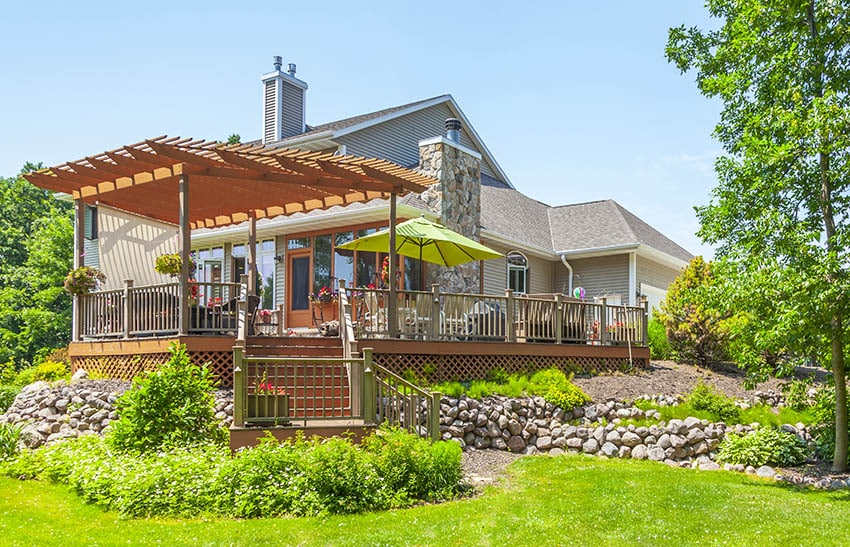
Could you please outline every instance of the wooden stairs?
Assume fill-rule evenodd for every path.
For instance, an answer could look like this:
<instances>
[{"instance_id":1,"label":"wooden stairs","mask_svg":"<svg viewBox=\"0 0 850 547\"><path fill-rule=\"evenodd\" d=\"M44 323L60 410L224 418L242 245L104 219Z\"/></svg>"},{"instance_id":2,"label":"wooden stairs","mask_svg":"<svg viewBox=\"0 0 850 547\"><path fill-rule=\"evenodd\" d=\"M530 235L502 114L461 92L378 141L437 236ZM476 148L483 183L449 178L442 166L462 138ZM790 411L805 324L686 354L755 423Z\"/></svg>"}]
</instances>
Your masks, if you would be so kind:
<instances>
[{"instance_id":1,"label":"wooden stairs","mask_svg":"<svg viewBox=\"0 0 850 547\"><path fill-rule=\"evenodd\" d=\"M313 419L347 419L351 417L351 393L347 366L342 363L325 363L315 360L325 358L343 358L342 342L339 338L319 337L279 337L259 336L246 339L246 357L281 357L304 360L299 362L264 368L262 364L257 364L255 369L249 369L247 378L260 378L266 372L266 381L289 395L290 418L298 420Z\"/></svg>"}]
</instances>

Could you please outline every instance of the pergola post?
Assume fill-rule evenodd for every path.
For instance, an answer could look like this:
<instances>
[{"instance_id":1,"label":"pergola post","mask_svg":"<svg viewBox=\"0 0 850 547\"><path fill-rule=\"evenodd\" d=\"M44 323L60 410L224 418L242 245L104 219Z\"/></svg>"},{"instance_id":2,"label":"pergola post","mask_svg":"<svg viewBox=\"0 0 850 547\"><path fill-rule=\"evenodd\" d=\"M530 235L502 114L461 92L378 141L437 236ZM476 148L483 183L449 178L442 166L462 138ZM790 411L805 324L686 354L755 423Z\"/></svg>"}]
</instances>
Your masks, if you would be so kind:
<instances>
[{"instance_id":1,"label":"pergola post","mask_svg":"<svg viewBox=\"0 0 850 547\"><path fill-rule=\"evenodd\" d=\"M179 177L179 250L182 264L180 274L178 291L179 305L178 334L182 336L189 335L189 313L188 298L189 294L188 285L191 267L191 237L189 207L189 176L182 173Z\"/></svg>"},{"instance_id":2,"label":"pergola post","mask_svg":"<svg viewBox=\"0 0 850 547\"><path fill-rule=\"evenodd\" d=\"M73 268L76 269L84 266L84 260L83 256L84 252L85 222L85 205L82 199L76 199L74 202L74 247ZM72 341L80 341L81 315L81 305L79 297L75 295L72 300Z\"/></svg>"},{"instance_id":3,"label":"pergola post","mask_svg":"<svg viewBox=\"0 0 850 547\"><path fill-rule=\"evenodd\" d=\"M248 230L247 259L247 273L248 277L247 284L247 295L256 295L257 279L257 250L256 215L253 211L249 213Z\"/></svg>"},{"instance_id":4,"label":"pergola post","mask_svg":"<svg viewBox=\"0 0 850 547\"><path fill-rule=\"evenodd\" d=\"M388 311L389 337L392 339L398 338L399 332L399 327L397 319L398 308L397 287L397 271L398 267L397 263L396 240L397 202L397 196L394 191L390 196L389 245L389 266L388 270L389 278L389 301Z\"/></svg>"}]
</instances>

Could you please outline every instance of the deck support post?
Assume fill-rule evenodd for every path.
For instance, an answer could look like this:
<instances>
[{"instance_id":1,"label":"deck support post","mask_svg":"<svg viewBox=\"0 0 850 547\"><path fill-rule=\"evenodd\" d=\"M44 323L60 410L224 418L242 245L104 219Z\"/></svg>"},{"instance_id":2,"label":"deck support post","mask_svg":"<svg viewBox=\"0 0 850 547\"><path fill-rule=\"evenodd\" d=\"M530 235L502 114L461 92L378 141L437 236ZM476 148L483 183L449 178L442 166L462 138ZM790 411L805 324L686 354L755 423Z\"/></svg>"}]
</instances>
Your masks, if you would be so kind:
<instances>
[{"instance_id":1,"label":"deck support post","mask_svg":"<svg viewBox=\"0 0 850 547\"><path fill-rule=\"evenodd\" d=\"M130 338L130 333L133 314L135 313L131 291L134 283L132 279L127 279L125 282L123 299L124 301L124 307L123 311L124 315L123 322L123 337L125 340Z\"/></svg>"},{"instance_id":2,"label":"deck support post","mask_svg":"<svg viewBox=\"0 0 850 547\"><path fill-rule=\"evenodd\" d=\"M440 301L440 287L438 283L434 283L432 286L431 314L430 331L428 334L428 338L432 340L438 340L440 337L440 314L441 310Z\"/></svg>"},{"instance_id":3,"label":"deck support post","mask_svg":"<svg viewBox=\"0 0 850 547\"><path fill-rule=\"evenodd\" d=\"M363 421L368 424L375 423L376 418L375 379L375 375L372 363L373 353L372 348L364 348L362 352L363 363L362 386L361 392L362 400L361 404Z\"/></svg>"},{"instance_id":4,"label":"deck support post","mask_svg":"<svg viewBox=\"0 0 850 547\"><path fill-rule=\"evenodd\" d=\"M191 268L191 233L189 215L189 176L182 173L179 177L179 249L182 265L180 274L178 291L179 305L178 334L182 336L188 335L189 329L189 310L188 301L189 295L188 284Z\"/></svg>"},{"instance_id":5,"label":"deck support post","mask_svg":"<svg viewBox=\"0 0 850 547\"><path fill-rule=\"evenodd\" d=\"M245 340L250 331L248 321L247 296L251 288L248 288L249 276L245 274L240 274L240 295L237 304L237 343L245 344Z\"/></svg>"},{"instance_id":6,"label":"deck support post","mask_svg":"<svg viewBox=\"0 0 850 547\"><path fill-rule=\"evenodd\" d=\"M398 258L396 246L397 199L397 195L394 191L390 196L389 243L389 266L388 270L389 278L389 304L387 307L388 332L391 339L399 338L398 309L397 282Z\"/></svg>"},{"instance_id":7,"label":"deck support post","mask_svg":"<svg viewBox=\"0 0 850 547\"><path fill-rule=\"evenodd\" d=\"M649 310L649 300L644 295L641 299L641 306L643 307L642 320L642 336L641 345L648 345L648 332Z\"/></svg>"},{"instance_id":8,"label":"deck support post","mask_svg":"<svg viewBox=\"0 0 850 547\"><path fill-rule=\"evenodd\" d=\"M76 269L84 266L84 257L83 259L85 240L85 204L81 198L74 201L74 247L73 268ZM74 295L72 299L72 341L81 341L82 312L82 304L80 296Z\"/></svg>"},{"instance_id":9,"label":"deck support post","mask_svg":"<svg viewBox=\"0 0 850 547\"><path fill-rule=\"evenodd\" d=\"M255 212L251 211L249 214L248 231L247 258L247 273L248 277L247 282L247 295L255 295L257 286L257 243L256 220Z\"/></svg>"},{"instance_id":10,"label":"deck support post","mask_svg":"<svg viewBox=\"0 0 850 547\"><path fill-rule=\"evenodd\" d=\"M607 298L602 298L601 301L600 328L599 337L600 341L600 345L608 345L608 313Z\"/></svg>"},{"instance_id":11,"label":"deck support post","mask_svg":"<svg viewBox=\"0 0 850 547\"><path fill-rule=\"evenodd\" d=\"M564 306L561 294L555 294L555 314L554 318L555 338L555 342L559 344L562 343L563 336L564 314L563 312Z\"/></svg>"},{"instance_id":12,"label":"deck support post","mask_svg":"<svg viewBox=\"0 0 850 547\"><path fill-rule=\"evenodd\" d=\"M510 343L516 342L516 332L515 309L516 303L514 298L513 289L505 289L505 295L507 300L506 305L505 317L506 327L506 341Z\"/></svg>"},{"instance_id":13,"label":"deck support post","mask_svg":"<svg viewBox=\"0 0 850 547\"><path fill-rule=\"evenodd\" d=\"M243 348L237 345L233 347L234 364L233 391L234 404L233 409L233 426L241 428L245 426L245 384L244 371Z\"/></svg>"},{"instance_id":14,"label":"deck support post","mask_svg":"<svg viewBox=\"0 0 850 547\"><path fill-rule=\"evenodd\" d=\"M428 422L428 428L431 440L436 441L440 440L441 436L440 431L440 423L441 401L442 393L434 391L436 392L431 392L431 402L429 410Z\"/></svg>"}]
</instances>

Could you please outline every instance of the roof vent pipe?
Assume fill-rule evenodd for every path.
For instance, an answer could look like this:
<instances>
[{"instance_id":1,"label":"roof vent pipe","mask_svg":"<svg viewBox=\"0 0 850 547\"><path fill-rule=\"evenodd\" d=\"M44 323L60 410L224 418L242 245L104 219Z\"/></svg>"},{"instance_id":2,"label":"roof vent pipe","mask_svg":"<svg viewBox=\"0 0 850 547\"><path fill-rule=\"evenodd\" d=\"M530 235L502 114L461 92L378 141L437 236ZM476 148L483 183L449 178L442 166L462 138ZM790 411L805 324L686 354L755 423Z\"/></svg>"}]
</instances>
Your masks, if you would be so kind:
<instances>
[{"instance_id":1,"label":"roof vent pipe","mask_svg":"<svg viewBox=\"0 0 850 547\"><path fill-rule=\"evenodd\" d=\"M289 75L294 77L296 73L296 64L294 63L289 63L288 66L288 71Z\"/></svg>"},{"instance_id":2,"label":"roof vent pipe","mask_svg":"<svg viewBox=\"0 0 850 547\"><path fill-rule=\"evenodd\" d=\"M274 61L274 66L276 71L280 71L282 66L282 57L280 56L275 56L273 57Z\"/></svg>"},{"instance_id":3,"label":"roof vent pipe","mask_svg":"<svg viewBox=\"0 0 850 547\"><path fill-rule=\"evenodd\" d=\"M447 139L455 143L460 144L460 137L461 121L456 118L447 118L445 121L446 135Z\"/></svg>"}]
</instances>

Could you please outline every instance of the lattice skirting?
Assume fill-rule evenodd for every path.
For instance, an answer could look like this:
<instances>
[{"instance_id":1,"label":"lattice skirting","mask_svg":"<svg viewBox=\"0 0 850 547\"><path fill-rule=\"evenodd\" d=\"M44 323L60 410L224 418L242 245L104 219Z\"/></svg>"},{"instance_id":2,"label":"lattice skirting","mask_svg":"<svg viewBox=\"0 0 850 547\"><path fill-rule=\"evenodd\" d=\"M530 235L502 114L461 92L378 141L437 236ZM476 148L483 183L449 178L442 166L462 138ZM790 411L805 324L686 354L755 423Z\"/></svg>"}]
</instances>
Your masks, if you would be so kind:
<instances>
[{"instance_id":1,"label":"lattice skirting","mask_svg":"<svg viewBox=\"0 0 850 547\"><path fill-rule=\"evenodd\" d=\"M92 375L103 377L129 380L143 372L153 370L169 359L169 353L144 353L146 354L124 355L71 356L72 372L82 368ZM232 385L233 367L233 352L215 351L188 351L189 355L192 362L197 365L209 364L211 370L222 386Z\"/></svg>"},{"instance_id":2,"label":"lattice skirting","mask_svg":"<svg viewBox=\"0 0 850 547\"><path fill-rule=\"evenodd\" d=\"M635 359L630 363L628 358L542 356L528 355L432 355L410 354L376 354L372 358L380 365L400 375L414 374L418 378L423 378L430 382L482 379L487 377L489 372L499 368L509 374L518 373L531 373L535 371L552 367L557 367L566 372L595 374L600 373L626 372L636 369L645 369L648 365L645 359Z\"/></svg>"}]
</instances>

